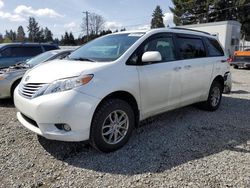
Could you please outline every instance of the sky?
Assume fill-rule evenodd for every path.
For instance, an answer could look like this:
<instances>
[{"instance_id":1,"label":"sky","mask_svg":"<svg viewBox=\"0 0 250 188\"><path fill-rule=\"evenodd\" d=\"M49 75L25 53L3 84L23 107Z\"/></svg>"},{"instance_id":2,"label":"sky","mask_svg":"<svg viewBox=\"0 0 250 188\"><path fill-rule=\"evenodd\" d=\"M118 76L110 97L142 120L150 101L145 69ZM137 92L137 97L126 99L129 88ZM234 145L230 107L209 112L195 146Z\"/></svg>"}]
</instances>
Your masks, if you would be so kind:
<instances>
[{"instance_id":1,"label":"sky","mask_svg":"<svg viewBox=\"0 0 250 188\"><path fill-rule=\"evenodd\" d=\"M72 32L76 38L81 35L81 25L83 17L83 12L86 11L98 14L104 17L105 21L105 29L109 29L113 30L120 29L125 27L127 30L142 29L149 29L153 11L157 5L160 5L165 16L164 21L166 25L173 25L173 16L169 8L172 4L171 0L0 0L0 33L4 34L6 30L17 30L18 26L22 25L27 32L28 18L31 16L35 18L41 27L48 27L53 33L55 37L60 38L65 31Z\"/></svg>"}]
</instances>

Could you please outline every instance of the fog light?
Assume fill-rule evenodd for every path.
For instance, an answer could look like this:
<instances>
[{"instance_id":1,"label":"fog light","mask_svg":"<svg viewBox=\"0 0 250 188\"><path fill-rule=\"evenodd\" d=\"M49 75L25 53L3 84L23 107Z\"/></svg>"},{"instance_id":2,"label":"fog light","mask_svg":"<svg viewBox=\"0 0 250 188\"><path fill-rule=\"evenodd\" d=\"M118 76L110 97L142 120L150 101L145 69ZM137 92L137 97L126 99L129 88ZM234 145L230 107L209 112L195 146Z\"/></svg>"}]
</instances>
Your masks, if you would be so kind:
<instances>
[{"instance_id":1,"label":"fog light","mask_svg":"<svg viewBox=\"0 0 250 188\"><path fill-rule=\"evenodd\" d=\"M69 125L65 124L64 123L63 128L64 130L68 132L71 131L71 127Z\"/></svg>"},{"instance_id":2,"label":"fog light","mask_svg":"<svg viewBox=\"0 0 250 188\"><path fill-rule=\"evenodd\" d=\"M55 124L55 125L59 130L63 130L68 132L71 131L71 127L67 124Z\"/></svg>"}]
</instances>

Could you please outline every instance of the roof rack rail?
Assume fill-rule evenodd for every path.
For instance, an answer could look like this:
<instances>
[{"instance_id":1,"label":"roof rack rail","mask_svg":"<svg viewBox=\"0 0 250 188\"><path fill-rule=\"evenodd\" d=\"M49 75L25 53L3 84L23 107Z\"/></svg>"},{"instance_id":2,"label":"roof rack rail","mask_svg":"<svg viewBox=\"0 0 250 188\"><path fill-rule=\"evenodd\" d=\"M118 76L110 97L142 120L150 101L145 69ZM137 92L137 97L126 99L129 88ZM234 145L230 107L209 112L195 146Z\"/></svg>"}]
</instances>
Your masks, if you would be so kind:
<instances>
[{"instance_id":1,"label":"roof rack rail","mask_svg":"<svg viewBox=\"0 0 250 188\"><path fill-rule=\"evenodd\" d=\"M180 27L172 27L169 29L174 29L185 30L190 31L199 32L204 34L211 35L210 33L206 32L193 29L184 28Z\"/></svg>"}]
</instances>

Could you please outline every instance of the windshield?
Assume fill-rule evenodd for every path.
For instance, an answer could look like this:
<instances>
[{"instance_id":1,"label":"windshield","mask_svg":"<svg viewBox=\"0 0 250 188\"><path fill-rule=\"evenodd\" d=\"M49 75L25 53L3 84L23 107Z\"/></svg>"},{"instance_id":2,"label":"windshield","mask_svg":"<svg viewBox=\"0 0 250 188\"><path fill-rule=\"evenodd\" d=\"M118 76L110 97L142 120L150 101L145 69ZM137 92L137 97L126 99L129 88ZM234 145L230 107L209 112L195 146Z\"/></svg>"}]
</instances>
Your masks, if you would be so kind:
<instances>
[{"instance_id":1,"label":"windshield","mask_svg":"<svg viewBox=\"0 0 250 188\"><path fill-rule=\"evenodd\" d=\"M69 59L74 60L94 61L101 62L113 61L118 59L121 56L139 39L144 33L129 33L125 34L121 34L107 35L107 36L96 39L84 45L69 55Z\"/></svg>"},{"instance_id":2,"label":"windshield","mask_svg":"<svg viewBox=\"0 0 250 188\"><path fill-rule=\"evenodd\" d=\"M31 66L34 66L38 64L46 61L55 55L59 53L54 51L53 51L50 51L43 53L31 59L27 62L25 63Z\"/></svg>"}]
</instances>

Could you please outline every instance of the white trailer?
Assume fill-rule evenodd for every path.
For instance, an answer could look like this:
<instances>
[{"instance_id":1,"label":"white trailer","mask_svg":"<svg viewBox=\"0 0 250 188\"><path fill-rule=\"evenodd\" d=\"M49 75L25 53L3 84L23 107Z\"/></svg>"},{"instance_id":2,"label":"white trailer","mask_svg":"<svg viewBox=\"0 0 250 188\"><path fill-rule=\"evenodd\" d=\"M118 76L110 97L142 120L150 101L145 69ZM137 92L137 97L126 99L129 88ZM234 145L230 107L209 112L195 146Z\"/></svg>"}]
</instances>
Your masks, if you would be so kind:
<instances>
[{"instance_id":1,"label":"white trailer","mask_svg":"<svg viewBox=\"0 0 250 188\"><path fill-rule=\"evenodd\" d=\"M234 51L239 50L240 40L241 24L237 21L223 21L219 22L215 22L211 23L199 24L190 25L180 26L182 28L192 29L210 33L210 34L215 35L217 36L220 42L225 49L226 53L230 56L234 54Z\"/></svg>"}]
</instances>

